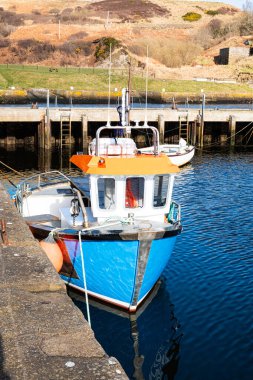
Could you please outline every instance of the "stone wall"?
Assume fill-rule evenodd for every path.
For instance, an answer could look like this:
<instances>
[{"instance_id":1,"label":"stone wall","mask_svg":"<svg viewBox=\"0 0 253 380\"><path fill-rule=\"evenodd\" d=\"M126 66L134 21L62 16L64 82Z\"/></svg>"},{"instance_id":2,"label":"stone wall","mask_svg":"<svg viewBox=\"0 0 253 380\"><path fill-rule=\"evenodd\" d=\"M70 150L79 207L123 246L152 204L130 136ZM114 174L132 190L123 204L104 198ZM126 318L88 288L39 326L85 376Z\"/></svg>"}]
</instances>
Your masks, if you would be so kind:
<instances>
[{"instance_id":1,"label":"stone wall","mask_svg":"<svg viewBox=\"0 0 253 380\"><path fill-rule=\"evenodd\" d=\"M229 47L231 48L226 48L220 49L219 62L220 64L225 65L233 63L240 59L244 57L248 57L250 54L250 48L248 47Z\"/></svg>"}]
</instances>

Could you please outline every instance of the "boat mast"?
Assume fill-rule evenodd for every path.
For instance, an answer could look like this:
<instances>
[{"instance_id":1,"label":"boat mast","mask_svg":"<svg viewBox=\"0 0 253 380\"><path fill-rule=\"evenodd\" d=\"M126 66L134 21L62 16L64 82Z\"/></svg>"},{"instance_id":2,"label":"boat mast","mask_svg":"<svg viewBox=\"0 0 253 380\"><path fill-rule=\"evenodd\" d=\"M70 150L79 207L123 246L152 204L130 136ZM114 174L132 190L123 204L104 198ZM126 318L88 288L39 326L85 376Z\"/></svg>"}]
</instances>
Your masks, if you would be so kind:
<instances>
[{"instance_id":1,"label":"boat mast","mask_svg":"<svg viewBox=\"0 0 253 380\"><path fill-rule=\"evenodd\" d=\"M108 81L108 109L107 122L107 126L110 126L110 101L111 85L111 43L110 46L110 55L109 64Z\"/></svg>"},{"instance_id":2,"label":"boat mast","mask_svg":"<svg viewBox=\"0 0 253 380\"><path fill-rule=\"evenodd\" d=\"M126 117L127 125L130 125L130 118L131 100L131 58L128 62L129 67L128 78L128 86L126 96L127 115Z\"/></svg>"},{"instance_id":3,"label":"boat mast","mask_svg":"<svg viewBox=\"0 0 253 380\"><path fill-rule=\"evenodd\" d=\"M144 125L147 126L147 101L148 85L148 47L147 45L147 49L146 64L146 80L145 97L145 116Z\"/></svg>"}]
</instances>

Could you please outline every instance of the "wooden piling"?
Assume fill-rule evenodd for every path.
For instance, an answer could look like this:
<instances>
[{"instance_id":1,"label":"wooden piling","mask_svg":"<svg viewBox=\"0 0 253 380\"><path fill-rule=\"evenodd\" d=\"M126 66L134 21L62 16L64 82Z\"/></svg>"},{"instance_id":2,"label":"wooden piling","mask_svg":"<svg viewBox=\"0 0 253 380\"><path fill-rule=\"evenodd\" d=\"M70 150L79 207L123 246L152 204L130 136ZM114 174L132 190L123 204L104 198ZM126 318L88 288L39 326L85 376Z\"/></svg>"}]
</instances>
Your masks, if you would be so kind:
<instances>
[{"instance_id":1,"label":"wooden piling","mask_svg":"<svg viewBox=\"0 0 253 380\"><path fill-rule=\"evenodd\" d=\"M190 137L191 135L190 139L190 143L195 146L196 144L196 138L197 124L196 119L191 125L191 130Z\"/></svg>"},{"instance_id":2,"label":"wooden piling","mask_svg":"<svg viewBox=\"0 0 253 380\"><path fill-rule=\"evenodd\" d=\"M229 118L229 123L230 139L230 146L233 147L235 146L235 142L236 126L236 117L234 115L230 115Z\"/></svg>"},{"instance_id":3,"label":"wooden piling","mask_svg":"<svg viewBox=\"0 0 253 380\"><path fill-rule=\"evenodd\" d=\"M45 141L44 142L45 136L44 138L45 124L45 120L43 119L42 118L41 122L38 123L37 132L38 130L37 136L38 134L37 144L38 142L38 147L44 149L44 145Z\"/></svg>"},{"instance_id":4,"label":"wooden piling","mask_svg":"<svg viewBox=\"0 0 253 380\"><path fill-rule=\"evenodd\" d=\"M199 144L200 148L203 148L204 142L204 117L202 116L201 120L200 129Z\"/></svg>"},{"instance_id":5,"label":"wooden piling","mask_svg":"<svg viewBox=\"0 0 253 380\"><path fill-rule=\"evenodd\" d=\"M47 112L45 116L44 129L44 149L51 149L51 124L49 116L49 112Z\"/></svg>"},{"instance_id":6,"label":"wooden piling","mask_svg":"<svg viewBox=\"0 0 253 380\"><path fill-rule=\"evenodd\" d=\"M158 116L158 126L159 136L160 144L164 144L164 140L165 126L165 122L164 115L160 114Z\"/></svg>"},{"instance_id":7,"label":"wooden piling","mask_svg":"<svg viewBox=\"0 0 253 380\"><path fill-rule=\"evenodd\" d=\"M84 114L81 119L82 119L82 148L83 152L87 152L88 148L88 119L86 115Z\"/></svg>"}]
</instances>

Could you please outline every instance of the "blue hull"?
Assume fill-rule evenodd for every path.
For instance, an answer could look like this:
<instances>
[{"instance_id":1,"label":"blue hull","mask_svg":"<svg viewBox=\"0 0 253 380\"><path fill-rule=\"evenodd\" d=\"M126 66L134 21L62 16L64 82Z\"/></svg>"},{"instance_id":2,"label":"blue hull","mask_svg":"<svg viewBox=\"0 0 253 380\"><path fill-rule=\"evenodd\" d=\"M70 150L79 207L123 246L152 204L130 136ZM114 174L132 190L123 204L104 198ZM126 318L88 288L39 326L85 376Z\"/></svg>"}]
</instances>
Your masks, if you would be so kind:
<instances>
[{"instance_id":1,"label":"blue hull","mask_svg":"<svg viewBox=\"0 0 253 380\"><path fill-rule=\"evenodd\" d=\"M171 255L176 240L176 236L172 236L154 240L150 244L146 249L147 243L136 240L82 240L82 247L88 293L103 300L111 303L134 311L140 303L154 286L164 269ZM79 241L70 237L64 236L61 240L64 244L70 260L66 265L71 264L72 268L68 273L62 271L61 276L66 283L75 288L84 291L84 281L82 269L81 251Z\"/></svg>"}]
</instances>

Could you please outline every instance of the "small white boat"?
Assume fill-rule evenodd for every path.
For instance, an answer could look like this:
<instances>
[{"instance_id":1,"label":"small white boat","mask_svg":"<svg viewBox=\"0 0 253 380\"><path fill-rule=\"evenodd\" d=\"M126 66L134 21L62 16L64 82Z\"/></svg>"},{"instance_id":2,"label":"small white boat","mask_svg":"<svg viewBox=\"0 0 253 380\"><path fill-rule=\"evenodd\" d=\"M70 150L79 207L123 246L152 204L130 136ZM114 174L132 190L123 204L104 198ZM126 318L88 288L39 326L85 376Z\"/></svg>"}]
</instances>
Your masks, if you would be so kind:
<instances>
[{"instance_id":1,"label":"small white boat","mask_svg":"<svg viewBox=\"0 0 253 380\"><path fill-rule=\"evenodd\" d=\"M173 164L178 166L182 166L190 162L192 159L195 153L195 148L193 145L189 145L183 138L180 138L179 143L180 144L165 144L159 145L159 153L165 153L170 159ZM154 150L154 146L149 146L151 147L147 147L139 149L139 151L143 154L153 154Z\"/></svg>"}]
</instances>

